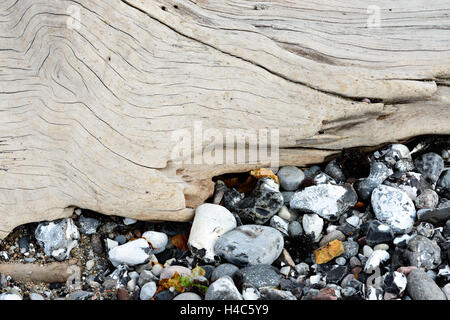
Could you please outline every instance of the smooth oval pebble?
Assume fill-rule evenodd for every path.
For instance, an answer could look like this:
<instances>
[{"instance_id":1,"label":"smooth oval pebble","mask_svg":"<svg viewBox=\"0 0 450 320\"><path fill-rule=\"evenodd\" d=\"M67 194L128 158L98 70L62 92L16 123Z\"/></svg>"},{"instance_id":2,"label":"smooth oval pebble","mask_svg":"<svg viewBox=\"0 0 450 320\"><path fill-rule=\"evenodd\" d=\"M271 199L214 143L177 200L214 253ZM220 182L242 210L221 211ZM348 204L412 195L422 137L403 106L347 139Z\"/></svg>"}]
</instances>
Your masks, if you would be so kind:
<instances>
[{"instance_id":1,"label":"smooth oval pebble","mask_svg":"<svg viewBox=\"0 0 450 320\"><path fill-rule=\"evenodd\" d=\"M277 230L271 227L258 225L243 225L232 230L226 233L219 238L215 245L215 252L229 262L241 266L259 264L272 264L280 255L284 247L284 242L282 234Z\"/></svg>"},{"instance_id":2,"label":"smooth oval pebble","mask_svg":"<svg viewBox=\"0 0 450 320\"><path fill-rule=\"evenodd\" d=\"M122 264L133 266L146 263L150 260L151 250L149 243L144 239L141 238L136 240L128 242L122 245L112 248L109 252L109 258L115 267L116 266Z\"/></svg>"},{"instance_id":3,"label":"smooth oval pebble","mask_svg":"<svg viewBox=\"0 0 450 320\"><path fill-rule=\"evenodd\" d=\"M157 290L157 288L156 283L151 281L152 282L148 282L142 286L140 293L140 299L143 300L150 300L155 294Z\"/></svg>"},{"instance_id":4,"label":"smooth oval pebble","mask_svg":"<svg viewBox=\"0 0 450 320\"><path fill-rule=\"evenodd\" d=\"M280 182L281 188L287 191L295 191L300 185L303 180L304 180L305 176L302 170L294 166L283 166L277 173L277 175Z\"/></svg>"}]
</instances>

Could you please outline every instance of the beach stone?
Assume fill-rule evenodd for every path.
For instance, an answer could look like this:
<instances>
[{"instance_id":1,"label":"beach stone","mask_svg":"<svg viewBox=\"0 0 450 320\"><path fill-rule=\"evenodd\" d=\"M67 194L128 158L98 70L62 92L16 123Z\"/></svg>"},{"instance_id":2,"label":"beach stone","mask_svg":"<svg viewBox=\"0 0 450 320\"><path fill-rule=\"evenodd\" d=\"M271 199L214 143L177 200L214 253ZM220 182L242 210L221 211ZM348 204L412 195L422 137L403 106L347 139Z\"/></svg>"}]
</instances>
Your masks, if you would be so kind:
<instances>
[{"instance_id":1,"label":"beach stone","mask_svg":"<svg viewBox=\"0 0 450 320\"><path fill-rule=\"evenodd\" d=\"M277 216L289 222L290 222L294 221L298 219L298 214L290 210L284 205L277 214Z\"/></svg>"},{"instance_id":2,"label":"beach stone","mask_svg":"<svg viewBox=\"0 0 450 320\"><path fill-rule=\"evenodd\" d=\"M336 185L337 183L332 177L323 172L319 172L313 179L313 184L316 185L323 184L327 184Z\"/></svg>"},{"instance_id":3,"label":"beach stone","mask_svg":"<svg viewBox=\"0 0 450 320\"><path fill-rule=\"evenodd\" d=\"M410 271L407 277L407 287L406 289L409 296L414 300L447 300L447 299L444 293L434 281L434 280L429 277L426 272L420 269L415 269Z\"/></svg>"},{"instance_id":4,"label":"beach stone","mask_svg":"<svg viewBox=\"0 0 450 320\"><path fill-rule=\"evenodd\" d=\"M323 264L328 262L344 253L344 247L342 241L338 240L334 240L315 250L314 251L315 260L316 264Z\"/></svg>"},{"instance_id":5,"label":"beach stone","mask_svg":"<svg viewBox=\"0 0 450 320\"><path fill-rule=\"evenodd\" d=\"M205 300L243 300L242 296L236 287L232 279L228 276L223 276L211 284L206 291Z\"/></svg>"},{"instance_id":6,"label":"beach stone","mask_svg":"<svg viewBox=\"0 0 450 320\"><path fill-rule=\"evenodd\" d=\"M377 220L373 220L369 222L366 236L365 241L370 246L374 246L381 243L388 243L394 240L394 233L392 229L387 225L382 223Z\"/></svg>"},{"instance_id":7,"label":"beach stone","mask_svg":"<svg viewBox=\"0 0 450 320\"><path fill-rule=\"evenodd\" d=\"M378 220L387 225L392 229L394 233L404 233L408 232L412 229L416 215L416 211L413 203L410 197L404 192L398 189L384 185L380 185L372 191L371 202L373 210Z\"/></svg>"},{"instance_id":8,"label":"beach stone","mask_svg":"<svg viewBox=\"0 0 450 320\"><path fill-rule=\"evenodd\" d=\"M79 231L84 234L89 235L93 234L97 232L97 229L100 225L100 221L94 218L86 217L82 215L79 217L79 221L80 227Z\"/></svg>"},{"instance_id":9,"label":"beach stone","mask_svg":"<svg viewBox=\"0 0 450 320\"><path fill-rule=\"evenodd\" d=\"M303 180L304 180L305 176L302 170L294 166L283 166L285 167L281 167L277 174L280 184L281 188L286 191L294 191L298 189Z\"/></svg>"},{"instance_id":10,"label":"beach stone","mask_svg":"<svg viewBox=\"0 0 450 320\"><path fill-rule=\"evenodd\" d=\"M355 241L344 241L343 244L344 249L344 253L341 256L347 260L349 260L357 255L359 251L359 244Z\"/></svg>"},{"instance_id":11,"label":"beach stone","mask_svg":"<svg viewBox=\"0 0 450 320\"><path fill-rule=\"evenodd\" d=\"M18 295L20 294L12 293L1 293L0 296L0 301L3 300L23 300L22 296Z\"/></svg>"},{"instance_id":12,"label":"beach stone","mask_svg":"<svg viewBox=\"0 0 450 320\"><path fill-rule=\"evenodd\" d=\"M41 300L45 300L43 296L37 293L30 293L29 296L30 300L34 300L32 301L36 300L38 301Z\"/></svg>"},{"instance_id":13,"label":"beach stone","mask_svg":"<svg viewBox=\"0 0 450 320\"><path fill-rule=\"evenodd\" d=\"M332 231L323 237L319 243L319 247L320 245L321 247L334 240L337 240L344 241L346 237L345 236L341 231L337 230L334 230ZM345 248L344 249L345 251Z\"/></svg>"},{"instance_id":14,"label":"beach stone","mask_svg":"<svg viewBox=\"0 0 450 320\"><path fill-rule=\"evenodd\" d=\"M110 260L115 267L121 264L125 264L129 266L134 266L146 263L150 261L152 250L149 244L145 239L140 238L134 241L130 241L122 245L114 247L109 251L108 255Z\"/></svg>"},{"instance_id":15,"label":"beach stone","mask_svg":"<svg viewBox=\"0 0 450 320\"><path fill-rule=\"evenodd\" d=\"M213 271L211 277L211 282L213 282L220 278L224 276L228 276L232 278L233 278L234 275L239 269L240 268L232 264L226 263L225 263L216 267Z\"/></svg>"},{"instance_id":16,"label":"beach stone","mask_svg":"<svg viewBox=\"0 0 450 320\"><path fill-rule=\"evenodd\" d=\"M341 166L338 163L336 159L334 159L327 164L324 170L324 174L325 173L331 177L337 182L340 183L345 182L346 178L344 174L343 173Z\"/></svg>"},{"instance_id":17,"label":"beach stone","mask_svg":"<svg viewBox=\"0 0 450 320\"><path fill-rule=\"evenodd\" d=\"M245 198L245 194L243 193L238 192L235 188L230 188L225 191L225 192L223 196L223 204L228 210L233 211L235 210L236 206L239 202Z\"/></svg>"},{"instance_id":18,"label":"beach stone","mask_svg":"<svg viewBox=\"0 0 450 320\"><path fill-rule=\"evenodd\" d=\"M289 222L280 217L276 215L270 219L270 221L269 225L279 231L285 236L288 236L289 234L288 232Z\"/></svg>"},{"instance_id":19,"label":"beach stone","mask_svg":"<svg viewBox=\"0 0 450 320\"><path fill-rule=\"evenodd\" d=\"M441 264L441 250L436 241L427 238L421 235L417 235L407 243L406 256L409 261L411 266L415 266L420 268L424 268L427 270L435 268Z\"/></svg>"},{"instance_id":20,"label":"beach stone","mask_svg":"<svg viewBox=\"0 0 450 320\"><path fill-rule=\"evenodd\" d=\"M446 190L450 190L450 168L447 168L446 170L445 168L439 179L436 186L437 186L437 188Z\"/></svg>"},{"instance_id":21,"label":"beach stone","mask_svg":"<svg viewBox=\"0 0 450 320\"><path fill-rule=\"evenodd\" d=\"M274 267L270 265L266 264L259 264L245 267L237 271L233 277L237 284L241 286L245 284L249 284L258 289L264 287L275 287L279 286L281 280L281 276L278 270Z\"/></svg>"},{"instance_id":22,"label":"beach stone","mask_svg":"<svg viewBox=\"0 0 450 320\"><path fill-rule=\"evenodd\" d=\"M202 300L202 298L197 294L193 292L183 292L174 297L172 300Z\"/></svg>"},{"instance_id":23,"label":"beach stone","mask_svg":"<svg viewBox=\"0 0 450 320\"><path fill-rule=\"evenodd\" d=\"M290 206L292 209L296 209L307 212L316 214L329 221L335 221L346 211L355 205L357 201L357 195L353 188L349 185L345 185L319 184L321 185L311 186L306 188L301 191L295 193L290 202Z\"/></svg>"},{"instance_id":24,"label":"beach stone","mask_svg":"<svg viewBox=\"0 0 450 320\"><path fill-rule=\"evenodd\" d=\"M260 300L297 300L297 299L290 291L280 290L274 288L268 287L263 287L259 289L260 295Z\"/></svg>"},{"instance_id":25,"label":"beach stone","mask_svg":"<svg viewBox=\"0 0 450 320\"><path fill-rule=\"evenodd\" d=\"M155 294L157 290L157 286L155 282L146 282L142 287L140 291L140 300L148 300L152 299Z\"/></svg>"},{"instance_id":26,"label":"beach stone","mask_svg":"<svg viewBox=\"0 0 450 320\"><path fill-rule=\"evenodd\" d=\"M338 266L333 268L327 272L326 273L326 277L327 283L334 283L336 284L341 282L344 277L348 274L348 267L344 265L345 266L338 265Z\"/></svg>"},{"instance_id":27,"label":"beach stone","mask_svg":"<svg viewBox=\"0 0 450 320\"><path fill-rule=\"evenodd\" d=\"M151 244L153 253L156 254L160 253L164 251L168 242L168 237L165 233L154 231L147 231L142 234L142 237L146 239Z\"/></svg>"},{"instance_id":28,"label":"beach stone","mask_svg":"<svg viewBox=\"0 0 450 320\"><path fill-rule=\"evenodd\" d=\"M173 277L176 271L180 276L184 276L189 277L191 274L191 270L188 268L183 266L175 265L170 265L172 266L165 267L162 271L160 275L159 280L167 279Z\"/></svg>"},{"instance_id":29,"label":"beach stone","mask_svg":"<svg viewBox=\"0 0 450 320\"><path fill-rule=\"evenodd\" d=\"M432 209L422 209L417 212L418 220L423 221L429 222L435 224L439 224L444 223L448 220L450 219L450 207L442 207L444 208Z\"/></svg>"},{"instance_id":30,"label":"beach stone","mask_svg":"<svg viewBox=\"0 0 450 320\"><path fill-rule=\"evenodd\" d=\"M355 185L355 189L361 199L366 200L370 199L370 197L374 189L384 182L394 171L381 162L372 162L371 164L369 176L365 179L361 180L360 182Z\"/></svg>"},{"instance_id":31,"label":"beach stone","mask_svg":"<svg viewBox=\"0 0 450 320\"><path fill-rule=\"evenodd\" d=\"M396 162L402 159L411 159L410 151L406 145L400 144L391 144L387 146L378 150L372 155L372 159L382 161L390 166L395 166Z\"/></svg>"},{"instance_id":32,"label":"beach stone","mask_svg":"<svg viewBox=\"0 0 450 320\"><path fill-rule=\"evenodd\" d=\"M417 170L421 173L427 178L434 184L437 182L441 174L444 169L444 162L441 156L435 153L431 152L422 155L415 160L415 165Z\"/></svg>"},{"instance_id":33,"label":"beach stone","mask_svg":"<svg viewBox=\"0 0 450 320\"><path fill-rule=\"evenodd\" d=\"M314 235L314 241L318 241L320 239L322 231L324 225L324 221L319 215L315 214L304 214L302 218L302 223L305 234L310 235Z\"/></svg>"},{"instance_id":34,"label":"beach stone","mask_svg":"<svg viewBox=\"0 0 450 320\"><path fill-rule=\"evenodd\" d=\"M397 172L392 175L385 180L383 184L399 189L403 191L414 201L416 200L417 196L421 194L424 190L432 188L431 184L427 182L425 178L422 174L415 172L411 172L401 173Z\"/></svg>"},{"instance_id":35,"label":"beach stone","mask_svg":"<svg viewBox=\"0 0 450 320\"><path fill-rule=\"evenodd\" d=\"M431 209L435 208L438 204L439 200L439 198L438 194L434 191L430 189L425 189L421 194L417 196L415 203L417 209L423 209L427 208Z\"/></svg>"},{"instance_id":36,"label":"beach stone","mask_svg":"<svg viewBox=\"0 0 450 320\"><path fill-rule=\"evenodd\" d=\"M230 211L223 206L207 203L199 206L195 209L195 214L188 241L188 245L194 255L207 263L213 263L219 259L215 252L214 247L218 238L227 232L237 227L236 219Z\"/></svg>"},{"instance_id":37,"label":"beach stone","mask_svg":"<svg viewBox=\"0 0 450 320\"><path fill-rule=\"evenodd\" d=\"M303 229L301 224L297 221L293 221L289 223L288 228L288 232L290 237L295 238L300 237L303 233Z\"/></svg>"},{"instance_id":38,"label":"beach stone","mask_svg":"<svg viewBox=\"0 0 450 320\"><path fill-rule=\"evenodd\" d=\"M284 200L277 183L272 178L262 178L259 179L255 188L250 194L236 204L235 210L242 220L250 223L259 224L265 224L273 216L278 213L284 204Z\"/></svg>"},{"instance_id":39,"label":"beach stone","mask_svg":"<svg viewBox=\"0 0 450 320\"><path fill-rule=\"evenodd\" d=\"M407 286L407 277L402 273L395 271L393 272L389 272L384 278L384 289L385 291L396 295L401 295L399 294L403 293Z\"/></svg>"},{"instance_id":40,"label":"beach stone","mask_svg":"<svg viewBox=\"0 0 450 320\"><path fill-rule=\"evenodd\" d=\"M69 258L71 250L78 245L78 240L80 237L79 231L71 218L54 221L40 223L35 230L35 237L38 243L43 249L46 255L54 258L60 262Z\"/></svg>"},{"instance_id":41,"label":"beach stone","mask_svg":"<svg viewBox=\"0 0 450 320\"><path fill-rule=\"evenodd\" d=\"M368 258L365 264L364 270L367 274L367 272L371 272L377 268L383 263L387 261L390 257L389 253L387 251L383 250L374 250Z\"/></svg>"},{"instance_id":42,"label":"beach stone","mask_svg":"<svg viewBox=\"0 0 450 320\"><path fill-rule=\"evenodd\" d=\"M216 253L229 262L241 266L259 264L272 264L280 255L284 247L284 240L282 234L277 230L271 227L256 225L243 225L229 231L220 237L217 241L214 248Z\"/></svg>"},{"instance_id":43,"label":"beach stone","mask_svg":"<svg viewBox=\"0 0 450 320\"><path fill-rule=\"evenodd\" d=\"M450 283L447 283L442 289L442 290L446 296L448 301L449 299L450 301Z\"/></svg>"},{"instance_id":44,"label":"beach stone","mask_svg":"<svg viewBox=\"0 0 450 320\"><path fill-rule=\"evenodd\" d=\"M283 196L284 203L285 207L287 204L288 206L292 197L295 193L294 191L281 191L282 196Z\"/></svg>"},{"instance_id":45,"label":"beach stone","mask_svg":"<svg viewBox=\"0 0 450 320\"><path fill-rule=\"evenodd\" d=\"M305 178L309 179L313 179L315 176L321 172L321 167L316 165L314 165L308 168L303 171L305 175Z\"/></svg>"},{"instance_id":46,"label":"beach stone","mask_svg":"<svg viewBox=\"0 0 450 320\"><path fill-rule=\"evenodd\" d=\"M93 292L86 291L80 290L78 291L72 292L69 296L69 300L88 300L93 296Z\"/></svg>"}]
</instances>

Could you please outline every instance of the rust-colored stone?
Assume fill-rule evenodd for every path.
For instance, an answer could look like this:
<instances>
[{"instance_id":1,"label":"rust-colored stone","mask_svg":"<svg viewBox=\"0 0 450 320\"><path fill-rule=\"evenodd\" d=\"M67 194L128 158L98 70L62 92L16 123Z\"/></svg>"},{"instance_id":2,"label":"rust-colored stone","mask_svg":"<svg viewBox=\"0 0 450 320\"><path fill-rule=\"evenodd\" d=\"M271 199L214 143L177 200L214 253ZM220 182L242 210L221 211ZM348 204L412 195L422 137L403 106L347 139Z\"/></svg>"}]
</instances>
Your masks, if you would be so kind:
<instances>
[{"instance_id":1,"label":"rust-colored stone","mask_svg":"<svg viewBox=\"0 0 450 320\"><path fill-rule=\"evenodd\" d=\"M255 177L256 179L260 179L265 177L269 177L273 179L279 184L279 182L278 178L272 171L272 170L265 168L261 168L254 170L250 171L250 175Z\"/></svg>"},{"instance_id":2,"label":"rust-colored stone","mask_svg":"<svg viewBox=\"0 0 450 320\"><path fill-rule=\"evenodd\" d=\"M314 251L315 259L317 264L321 264L326 263L339 256L344 253L344 247L342 241L338 240L334 240Z\"/></svg>"}]
</instances>

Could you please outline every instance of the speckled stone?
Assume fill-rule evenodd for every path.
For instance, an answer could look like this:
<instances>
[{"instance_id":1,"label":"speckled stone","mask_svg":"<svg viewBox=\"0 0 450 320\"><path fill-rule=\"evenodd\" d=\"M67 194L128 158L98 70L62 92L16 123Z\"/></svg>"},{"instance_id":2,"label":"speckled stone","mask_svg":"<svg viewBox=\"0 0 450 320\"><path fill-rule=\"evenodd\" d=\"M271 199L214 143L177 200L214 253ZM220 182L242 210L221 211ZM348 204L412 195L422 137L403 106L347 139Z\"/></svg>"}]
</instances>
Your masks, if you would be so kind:
<instances>
[{"instance_id":1,"label":"speckled stone","mask_svg":"<svg viewBox=\"0 0 450 320\"><path fill-rule=\"evenodd\" d=\"M281 276L276 268L270 265L264 264L260 264L258 265L254 265L243 268L236 272L234 278L237 284L241 286L246 283L251 284L254 288L269 287L276 287L280 284Z\"/></svg>"},{"instance_id":2,"label":"speckled stone","mask_svg":"<svg viewBox=\"0 0 450 320\"><path fill-rule=\"evenodd\" d=\"M406 256L411 264L409 265L428 269L433 269L437 267L441 262L441 250L436 241L427 238L421 235L417 235L409 241L407 245Z\"/></svg>"},{"instance_id":3,"label":"speckled stone","mask_svg":"<svg viewBox=\"0 0 450 320\"><path fill-rule=\"evenodd\" d=\"M205 300L243 300L242 296L236 287L232 279L228 276L223 276L215 281L209 286L205 296Z\"/></svg>"},{"instance_id":4,"label":"speckled stone","mask_svg":"<svg viewBox=\"0 0 450 320\"><path fill-rule=\"evenodd\" d=\"M357 200L357 194L350 185L345 185L341 186L328 184L322 184L314 186L308 187L296 193L292 198L290 204L291 208L317 214L328 221L334 221L338 219L340 215L356 204Z\"/></svg>"},{"instance_id":5,"label":"speckled stone","mask_svg":"<svg viewBox=\"0 0 450 320\"><path fill-rule=\"evenodd\" d=\"M415 165L417 170L430 180L431 183L436 183L444 169L444 162L441 156L435 153L431 152L422 155L415 160Z\"/></svg>"},{"instance_id":6,"label":"speckled stone","mask_svg":"<svg viewBox=\"0 0 450 320\"><path fill-rule=\"evenodd\" d=\"M384 185L380 185L372 191L371 202L373 210L378 220L387 225L396 233L406 233L412 229L416 216L416 211L413 203L410 197L404 192L398 189Z\"/></svg>"},{"instance_id":7,"label":"speckled stone","mask_svg":"<svg viewBox=\"0 0 450 320\"><path fill-rule=\"evenodd\" d=\"M414 269L408 274L407 279L407 287L406 289L409 296L414 300L446 300L446 297L444 293L439 287L423 270L419 269Z\"/></svg>"},{"instance_id":8,"label":"speckled stone","mask_svg":"<svg viewBox=\"0 0 450 320\"><path fill-rule=\"evenodd\" d=\"M221 236L217 241L214 248L216 253L229 262L241 266L256 264L272 264L278 257L281 253L284 247L284 240L282 234L277 230L271 227L256 225L243 225L232 230Z\"/></svg>"}]
</instances>

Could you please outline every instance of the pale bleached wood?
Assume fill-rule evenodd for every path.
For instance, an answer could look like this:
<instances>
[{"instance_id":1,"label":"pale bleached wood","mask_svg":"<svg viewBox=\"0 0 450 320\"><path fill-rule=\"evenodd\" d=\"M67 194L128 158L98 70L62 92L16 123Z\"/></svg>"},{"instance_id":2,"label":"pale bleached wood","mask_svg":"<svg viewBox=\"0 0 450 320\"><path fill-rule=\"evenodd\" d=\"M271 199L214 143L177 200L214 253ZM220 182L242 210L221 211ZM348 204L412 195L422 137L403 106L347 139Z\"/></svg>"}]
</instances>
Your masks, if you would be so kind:
<instances>
[{"instance_id":1,"label":"pale bleached wood","mask_svg":"<svg viewBox=\"0 0 450 320\"><path fill-rule=\"evenodd\" d=\"M449 134L449 88L445 86L449 77L449 47L448 15L450 7L445 1L398 1L391 12L387 11L388 2L377 2L382 9L382 30L366 30L367 6L349 1L272 1L267 3L246 1L192 1L84 0L76 1L38 0L9 0L0 2L0 238L6 236L15 226L34 221L51 220L71 215L74 207L88 208L106 214L133 217L138 219L185 221L192 218L194 208L213 193L212 177L223 173L244 171L271 164L263 162L242 164L202 165L179 164L170 156L177 143L171 139L175 130L192 128L200 120L204 129L217 128L222 134L227 130L244 128L279 130L280 164L307 165L320 162L345 147L372 146L428 133ZM80 29L68 28L70 8L80 8ZM360 102L364 96L381 102L371 104ZM264 10L251 9L263 3Z\"/></svg>"}]
</instances>

